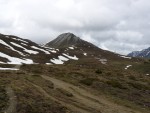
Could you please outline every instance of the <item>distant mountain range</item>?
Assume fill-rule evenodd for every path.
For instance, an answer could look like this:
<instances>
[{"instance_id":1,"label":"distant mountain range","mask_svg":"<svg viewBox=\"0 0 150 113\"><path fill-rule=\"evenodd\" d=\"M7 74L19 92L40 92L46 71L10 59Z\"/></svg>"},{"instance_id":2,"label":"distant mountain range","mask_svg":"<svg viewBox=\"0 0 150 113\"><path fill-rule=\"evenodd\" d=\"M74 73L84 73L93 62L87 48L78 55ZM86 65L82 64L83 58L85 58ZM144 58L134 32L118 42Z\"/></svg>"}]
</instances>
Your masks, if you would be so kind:
<instances>
[{"instance_id":1,"label":"distant mountain range","mask_svg":"<svg viewBox=\"0 0 150 113\"><path fill-rule=\"evenodd\" d=\"M127 56L132 57L137 57L146 58L150 58L150 47L141 51L135 51L128 54Z\"/></svg>"}]
</instances>

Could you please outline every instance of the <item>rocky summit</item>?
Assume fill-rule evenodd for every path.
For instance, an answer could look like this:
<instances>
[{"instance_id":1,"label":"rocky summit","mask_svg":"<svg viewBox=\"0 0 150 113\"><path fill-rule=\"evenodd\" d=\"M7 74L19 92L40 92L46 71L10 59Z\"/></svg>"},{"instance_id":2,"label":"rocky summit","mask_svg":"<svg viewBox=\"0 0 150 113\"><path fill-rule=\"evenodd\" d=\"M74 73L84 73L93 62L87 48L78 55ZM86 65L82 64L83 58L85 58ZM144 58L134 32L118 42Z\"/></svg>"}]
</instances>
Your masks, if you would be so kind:
<instances>
[{"instance_id":1,"label":"rocky summit","mask_svg":"<svg viewBox=\"0 0 150 113\"><path fill-rule=\"evenodd\" d=\"M46 46L57 48L62 48L71 46L84 45L88 43L89 46L89 43L91 45L93 45L88 42L85 41L76 36L72 33L64 33L60 35L57 37L57 38L46 44Z\"/></svg>"}]
</instances>

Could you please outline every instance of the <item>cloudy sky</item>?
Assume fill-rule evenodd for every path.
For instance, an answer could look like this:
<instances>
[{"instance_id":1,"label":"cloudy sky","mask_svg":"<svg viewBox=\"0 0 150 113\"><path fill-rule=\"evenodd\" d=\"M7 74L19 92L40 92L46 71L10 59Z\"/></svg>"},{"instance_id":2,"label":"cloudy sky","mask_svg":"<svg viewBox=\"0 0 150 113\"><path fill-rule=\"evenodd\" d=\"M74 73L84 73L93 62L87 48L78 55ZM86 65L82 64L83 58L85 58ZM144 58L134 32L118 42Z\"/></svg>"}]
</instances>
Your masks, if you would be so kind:
<instances>
[{"instance_id":1,"label":"cloudy sky","mask_svg":"<svg viewBox=\"0 0 150 113\"><path fill-rule=\"evenodd\" d=\"M126 54L132 51L136 50L140 50L146 48L150 46L150 0L0 0L0 33L5 34L11 34L16 35L23 38L27 38L38 43L45 43L55 38L60 34L66 32L71 32L75 34L83 39L91 42L95 44L101 48L109 50L123 54Z\"/></svg>"}]
</instances>

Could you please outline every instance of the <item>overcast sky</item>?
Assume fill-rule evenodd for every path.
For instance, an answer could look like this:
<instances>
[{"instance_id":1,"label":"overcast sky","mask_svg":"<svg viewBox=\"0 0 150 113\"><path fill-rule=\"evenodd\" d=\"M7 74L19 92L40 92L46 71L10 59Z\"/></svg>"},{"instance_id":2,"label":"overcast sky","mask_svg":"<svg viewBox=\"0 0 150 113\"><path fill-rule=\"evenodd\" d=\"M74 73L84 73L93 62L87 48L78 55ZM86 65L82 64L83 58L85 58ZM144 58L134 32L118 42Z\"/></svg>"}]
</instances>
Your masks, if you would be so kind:
<instances>
[{"instance_id":1,"label":"overcast sky","mask_svg":"<svg viewBox=\"0 0 150 113\"><path fill-rule=\"evenodd\" d=\"M144 49L150 46L150 0L0 0L0 33L5 34L11 34L16 35L23 38L27 38L38 43L45 43L55 38L60 34L66 32L71 32L85 40L89 41L95 44L101 48L109 50L123 54L126 54L132 51Z\"/></svg>"}]
</instances>

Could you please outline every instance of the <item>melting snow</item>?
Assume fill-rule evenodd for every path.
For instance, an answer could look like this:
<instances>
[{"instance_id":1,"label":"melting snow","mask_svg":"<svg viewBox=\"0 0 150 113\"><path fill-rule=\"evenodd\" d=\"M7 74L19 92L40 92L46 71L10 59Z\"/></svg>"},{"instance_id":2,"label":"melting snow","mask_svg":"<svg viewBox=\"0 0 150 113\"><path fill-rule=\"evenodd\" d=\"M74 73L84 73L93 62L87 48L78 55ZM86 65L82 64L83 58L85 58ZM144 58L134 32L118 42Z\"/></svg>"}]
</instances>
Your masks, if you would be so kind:
<instances>
[{"instance_id":1,"label":"melting snow","mask_svg":"<svg viewBox=\"0 0 150 113\"><path fill-rule=\"evenodd\" d=\"M20 43L23 45L28 46L28 45L24 43Z\"/></svg>"},{"instance_id":2,"label":"melting snow","mask_svg":"<svg viewBox=\"0 0 150 113\"><path fill-rule=\"evenodd\" d=\"M20 70L16 68L1 68L0 66L0 70Z\"/></svg>"},{"instance_id":3,"label":"melting snow","mask_svg":"<svg viewBox=\"0 0 150 113\"><path fill-rule=\"evenodd\" d=\"M49 60L55 64L63 64L64 62L59 59L58 59L52 58L54 59Z\"/></svg>"},{"instance_id":4,"label":"melting snow","mask_svg":"<svg viewBox=\"0 0 150 113\"><path fill-rule=\"evenodd\" d=\"M46 65L53 65L50 63L46 63Z\"/></svg>"},{"instance_id":5,"label":"melting snow","mask_svg":"<svg viewBox=\"0 0 150 113\"><path fill-rule=\"evenodd\" d=\"M95 57L95 59L98 59L102 64L106 64L107 63L107 59L103 58L103 59Z\"/></svg>"},{"instance_id":6,"label":"melting snow","mask_svg":"<svg viewBox=\"0 0 150 113\"><path fill-rule=\"evenodd\" d=\"M73 47L68 47L68 48L73 50L75 48Z\"/></svg>"},{"instance_id":7,"label":"melting snow","mask_svg":"<svg viewBox=\"0 0 150 113\"><path fill-rule=\"evenodd\" d=\"M14 57L12 57L0 52L0 56L4 58L6 58L10 61L6 63L11 64L23 64L21 63L29 64L33 64L33 61L30 59L21 59Z\"/></svg>"},{"instance_id":8,"label":"melting snow","mask_svg":"<svg viewBox=\"0 0 150 113\"><path fill-rule=\"evenodd\" d=\"M9 38L9 36L4 36L7 38Z\"/></svg>"},{"instance_id":9,"label":"melting snow","mask_svg":"<svg viewBox=\"0 0 150 113\"><path fill-rule=\"evenodd\" d=\"M68 61L69 59L63 56L58 56L59 59L63 61Z\"/></svg>"},{"instance_id":10,"label":"melting snow","mask_svg":"<svg viewBox=\"0 0 150 113\"><path fill-rule=\"evenodd\" d=\"M17 47L24 49L24 51L30 54L38 54L39 52L31 50L29 50L20 45L13 42L10 43Z\"/></svg>"},{"instance_id":11,"label":"melting snow","mask_svg":"<svg viewBox=\"0 0 150 113\"><path fill-rule=\"evenodd\" d=\"M57 51L53 50L48 50L53 53L57 53Z\"/></svg>"},{"instance_id":12,"label":"melting snow","mask_svg":"<svg viewBox=\"0 0 150 113\"><path fill-rule=\"evenodd\" d=\"M87 56L87 53L83 53L83 55Z\"/></svg>"},{"instance_id":13,"label":"melting snow","mask_svg":"<svg viewBox=\"0 0 150 113\"><path fill-rule=\"evenodd\" d=\"M76 60L80 59L78 58L74 55L74 57L68 55L64 53L62 54L70 59Z\"/></svg>"},{"instance_id":14,"label":"melting snow","mask_svg":"<svg viewBox=\"0 0 150 113\"><path fill-rule=\"evenodd\" d=\"M126 70L133 65L128 65L125 67L125 71Z\"/></svg>"},{"instance_id":15,"label":"melting snow","mask_svg":"<svg viewBox=\"0 0 150 113\"><path fill-rule=\"evenodd\" d=\"M128 59L131 59L131 57L124 56L120 56L120 57Z\"/></svg>"},{"instance_id":16,"label":"melting snow","mask_svg":"<svg viewBox=\"0 0 150 113\"><path fill-rule=\"evenodd\" d=\"M8 47L12 50L15 51L21 55L25 56L23 53L16 50L12 47L2 40L0 40L0 43Z\"/></svg>"},{"instance_id":17,"label":"melting snow","mask_svg":"<svg viewBox=\"0 0 150 113\"><path fill-rule=\"evenodd\" d=\"M107 63L107 59L101 59L99 60L102 64L106 64Z\"/></svg>"},{"instance_id":18,"label":"melting snow","mask_svg":"<svg viewBox=\"0 0 150 113\"><path fill-rule=\"evenodd\" d=\"M33 46L30 46L34 49L35 49L45 52L47 54L51 54L49 52L43 49Z\"/></svg>"},{"instance_id":19,"label":"melting snow","mask_svg":"<svg viewBox=\"0 0 150 113\"><path fill-rule=\"evenodd\" d=\"M20 42L29 43L27 41L17 38L12 38L15 40L22 41Z\"/></svg>"},{"instance_id":20,"label":"melting snow","mask_svg":"<svg viewBox=\"0 0 150 113\"><path fill-rule=\"evenodd\" d=\"M59 49L57 49L55 50L55 48L45 47L45 46L42 47L46 48L46 50L52 52L52 53L57 53L57 51L59 51ZM57 51L56 50L57 50Z\"/></svg>"},{"instance_id":21,"label":"melting snow","mask_svg":"<svg viewBox=\"0 0 150 113\"><path fill-rule=\"evenodd\" d=\"M7 64L4 62L0 61L0 64Z\"/></svg>"},{"instance_id":22,"label":"melting snow","mask_svg":"<svg viewBox=\"0 0 150 113\"><path fill-rule=\"evenodd\" d=\"M58 56L59 59L56 59L54 58L49 61L53 62L55 64L63 64L65 62L63 61L68 61L69 59L63 56Z\"/></svg>"}]
</instances>

